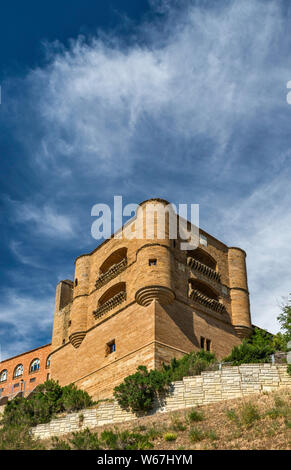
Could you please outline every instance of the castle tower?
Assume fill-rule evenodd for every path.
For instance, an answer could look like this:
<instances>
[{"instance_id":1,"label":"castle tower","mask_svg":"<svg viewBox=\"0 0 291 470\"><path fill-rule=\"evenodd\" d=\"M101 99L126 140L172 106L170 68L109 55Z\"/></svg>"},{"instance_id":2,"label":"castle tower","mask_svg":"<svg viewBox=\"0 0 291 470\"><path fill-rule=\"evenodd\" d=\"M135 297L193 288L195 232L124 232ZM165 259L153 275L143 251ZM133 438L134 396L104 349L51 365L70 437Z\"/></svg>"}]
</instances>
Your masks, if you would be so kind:
<instances>
[{"instance_id":1,"label":"castle tower","mask_svg":"<svg viewBox=\"0 0 291 470\"><path fill-rule=\"evenodd\" d=\"M172 239L168 202L161 199L151 199L140 204L136 217L132 219L114 236L105 241L89 254L80 255L76 260L74 281L62 281L57 288L51 359L51 376L62 385L73 383L86 390L95 400L112 396L113 388L121 382L125 376L135 372L138 365L144 364L149 368L159 368L163 362L169 363L171 359L202 348L215 353L218 359L223 358L251 332L251 324L245 258L245 252L239 248L228 247L211 235L200 229L198 246L191 249L183 249L181 237Z\"/></svg>"}]
</instances>

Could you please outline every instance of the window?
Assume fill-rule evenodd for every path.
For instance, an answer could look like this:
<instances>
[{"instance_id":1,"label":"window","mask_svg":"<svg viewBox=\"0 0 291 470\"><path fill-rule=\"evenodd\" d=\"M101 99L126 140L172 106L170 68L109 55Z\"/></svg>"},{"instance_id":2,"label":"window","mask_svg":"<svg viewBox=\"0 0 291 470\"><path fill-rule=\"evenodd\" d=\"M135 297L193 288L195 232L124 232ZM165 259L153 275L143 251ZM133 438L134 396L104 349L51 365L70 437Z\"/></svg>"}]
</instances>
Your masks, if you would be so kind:
<instances>
[{"instance_id":1,"label":"window","mask_svg":"<svg viewBox=\"0 0 291 470\"><path fill-rule=\"evenodd\" d=\"M35 381L37 379L35 377L30 379L30 383Z\"/></svg>"},{"instance_id":2,"label":"window","mask_svg":"<svg viewBox=\"0 0 291 470\"><path fill-rule=\"evenodd\" d=\"M200 235L200 244L204 246L207 246L208 245L207 241L207 237L201 234Z\"/></svg>"},{"instance_id":3,"label":"window","mask_svg":"<svg viewBox=\"0 0 291 470\"><path fill-rule=\"evenodd\" d=\"M157 259L150 259L149 262L149 266L153 266L157 265Z\"/></svg>"},{"instance_id":4,"label":"window","mask_svg":"<svg viewBox=\"0 0 291 470\"><path fill-rule=\"evenodd\" d=\"M7 380L8 376L8 372L7 370L3 370L0 375L0 382L3 382Z\"/></svg>"},{"instance_id":5,"label":"window","mask_svg":"<svg viewBox=\"0 0 291 470\"><path fill-rule=\"evenodd\" d=\"M79 286L78 285L78 279L76 277L75 282L75 287Z\"/></svg>"},{"instance_id":6,"label":"window","mask_svg":"<svg viewBox=\"0 0 291 470\"><path fill-rule=\"evenodd\" d=\"M200 340L200 345L201 349L203 349L207 351L211 351L211 340L209 339L207 339L203 337L201 337Z\"/></svg>"},{"instance_id":7,"label":"window","mask_svg":"<svg viewBox=\"0 0 291 470\"><path fill-rule=\"evenodd\" d=\"M202 337L200 339L200 345L201 349L204 349L205 345L205 339L206 338Z\"/></svg>"},{"instance_id":8,"label":"window","mask_svg":"<svg viewBox=\"0 0 291 470\"><path fill-rule=\"evenodd\" d=\"M33 360L30 366L29 372L34 372L39 370L40 360L37 358Z\"/></svg>"},{"instance_id":9,"label":"window","mask_svg":"<svg viewBox=\"0 0 291 470\"><path fill-rule=\"evenodd\" d=\"M211 341L212 340L208 339L206 341L206 350L209 351L211 350Z\"/></svg>"},{"instance_id":10,"label":"window","mask_svg":"<svg viewBox=\"0 0 291 470\"><path fill-rule=\"evenodd\" d=\"M19 383L15 383L13 386L13 388L18 388L19 387Z\"/></svg>"},{"instance_id":11,"label":"window","mask_svg":"<svg viewBox=\"0 0 291 470\"><path fill-rule=\"evenodd\" d=\"M51 356L50 354L47 358L46 363L46 368L49 368L51 363Z\"/></svg>"},{"instance_id":12,"label":"window","mask_svg":"<svg viewBox=\"0 0 291 470\"><path fill-rule=\"evenodd\" d=\"M51 379L50 378L50 373L48 373L46 379L47 380Z\"/></svg>"},{"instance_id":13,"label":"window","mask_svg":"<svg viewBox=\"0 0 291 470\"><path fill-rule=\"evenodd\" d=\"M20 364L19 365L18 364L14 370L14 372L13 377L15 378L21 376L22 376L23 372L23 366L24 365Z\"/></svg>"},{"instance_id":14,"label":"window","mask_svg":"<svg viewBox=\"0 0 291 470\"><path fill-rule=\"evenodd\" d=\"M106 344L106 356L114 352L115 352L116 349L115 340L114 340L110 341L110 342Z\"/></svg>"}]
</instances>

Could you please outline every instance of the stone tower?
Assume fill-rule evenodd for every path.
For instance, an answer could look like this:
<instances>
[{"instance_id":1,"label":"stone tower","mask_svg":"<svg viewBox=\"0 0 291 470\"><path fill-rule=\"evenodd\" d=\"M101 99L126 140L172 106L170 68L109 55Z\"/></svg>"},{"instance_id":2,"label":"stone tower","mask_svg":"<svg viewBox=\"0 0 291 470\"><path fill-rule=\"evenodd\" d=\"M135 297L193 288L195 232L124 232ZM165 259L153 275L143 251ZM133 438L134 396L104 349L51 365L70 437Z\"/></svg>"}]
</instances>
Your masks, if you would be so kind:
<instances>
[{"instance_id":1,"label":"stone tower","mask_svg":"<svg viewBox=\"0 0 291 470\"><path fill-rule=\"evenodd\" d=\"M89 254L81 255L76 259L74 281L61 281L57 288L56 303L52 341L51 376L63 385L73 382L79 387L84 389L96 399L110 397L114 387L127 375L133 373L138 365L143 364L151 368L159 368L163 362L167 363L174 357L180 357L189 352L202 348L215 352L218 358L224 357L245 337L249 335L252 329L251 325L245 254L240 248L230 247L203 231L199 231L199 246L192 250L181 250L181 239L172 239L169 235L169 216L165 222L165 232L161 238L156 209L167 206L169 202L159 199L145 201L139 206L138 215L122 228L119 233L104 242ZM143 221L142 236L135 237L139 220ZM145 214L146 208L152 216L148 218Z\"/></svg>"}]
</instances>

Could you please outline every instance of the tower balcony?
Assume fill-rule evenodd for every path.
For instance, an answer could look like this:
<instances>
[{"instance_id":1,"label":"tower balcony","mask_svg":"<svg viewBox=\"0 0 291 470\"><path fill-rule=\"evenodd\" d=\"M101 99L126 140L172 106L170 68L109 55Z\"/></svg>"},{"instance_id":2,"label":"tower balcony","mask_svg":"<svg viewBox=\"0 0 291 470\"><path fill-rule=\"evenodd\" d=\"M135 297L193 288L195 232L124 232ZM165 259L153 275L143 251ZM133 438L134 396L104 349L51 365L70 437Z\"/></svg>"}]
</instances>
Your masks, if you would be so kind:
<instances>
[{"instance_id":1,"label":"tower balcony","mask_svg":"<svg viewBox=\"0 0 291 470\"><path fill-rule=\"evenodd\" d=\"M126 300L126 292L127 291L123 290L116 294L100 305L98 307L94 312L93 310L93 314L95 318L96 319L101 318L100 317L120 304Z\"/></svg>"},{"instance_id":2,"label":"tower balcony","mask_svg":"<svg viewBox=\"0 0 291 470\"><path fill-rule=\"evenodd\" d=\"M189 298L196 302L219 313L223 313L225 312L225 308L224 304L223 304L217 300L209 297L197 289L190 289Z\"/></svg>"},{"instance_id":3,"label":"tower balcony","mask_svg":"<svg viewBox=\"0 0 291 470\"><path fill-rule=\"evenodd\" d=\"M194 258L192 257L188 257L187 260L187 265L193 270L202 274L212 280L217 281L215 282L220 282L221 278L219 273L213 269Z\"/></svg>"},{"instance_id":4,"label":"tower balcony","mask_svg":"<svg viewBox=\"0 0 291 470\"><path fill-rule=\"evenodd\" d=\"M113 265L104 273L100 274L100 275L95 284L96 289L98 289L113 279L123 271L126 269L127 265L127 258L125 257L119 262Z\"/></svg>"}]
</instances>

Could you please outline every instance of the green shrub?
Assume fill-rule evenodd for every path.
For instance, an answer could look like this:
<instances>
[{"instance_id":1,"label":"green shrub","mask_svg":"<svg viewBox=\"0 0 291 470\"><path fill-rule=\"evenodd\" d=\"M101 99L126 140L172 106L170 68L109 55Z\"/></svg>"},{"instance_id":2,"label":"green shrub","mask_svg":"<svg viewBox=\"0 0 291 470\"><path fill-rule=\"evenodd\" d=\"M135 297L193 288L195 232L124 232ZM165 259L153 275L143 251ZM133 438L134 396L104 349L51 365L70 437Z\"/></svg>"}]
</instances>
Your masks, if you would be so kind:
<instances>
[{"instance_id":1,"label":"green shrub","mask_svg":"<svg viewBox=\"0 0 291 470\"><path fill-rule=\"evenodd\" d=\"M123 409L130 410L137 413L146 412L152 409L154 401L160 394L166 392L169 382L169 380L167 376L161 372L156 370L150 370L149 372L145 366L139 366L136 373L126 377L122 383L114 389L114 396L117 400L119 404Z\"/></svg>"},{"instance_id":2,"label":"green shrub","mask_svg":"<svg viewBox=\"0 0 291 470\"><path fill-rule=\"evenodd\" d=\"M287 372L290 376L291 374L291 364L288 364L287 367Z\"/></svg>"},{"instance_id":3,"label":"green shrub","mask_svg":"<svg viewBox=\"0 0 291 470\"><path fill-rule=\"evenodd\" d=\"M203 440L205 437L204 433L197 428L193 427L192 427L189 432L189 438L191 442L197 442Z\"/></svg>"},{"instance_id":4,"label":"green shrub","mask_svg":"<svg viewBox=\"0 0 291 470\"><path fill-rule=\"evenodd\" d=\"M204 414L196 410L192 410L187 416L187 420L190 422L198 422L204 420Z\"/></svg>"},{"instance_id":5,"label":"green shrub","mask_svg":"<svg viewBox=\"0 0 291 470\"><path fill-rule=\"evenodd\" d=\"M31 435L28 426L18 425L1 427L0 432L0 450L40 450L44 448L40 441L33 439Z\"/></svg>"},{"instance_id":6,"label":"green shrub","mask_svg":"<svg viewBox=\"0 0 291 470\"><path fill-rule=\"evenodd\" d=\"M165 441L175 441L177 438L177 434L175 433L168 432L163 435L165 436L163 436Z\"/></svg>"},{"instance_id":7,"label":"green shrub","mask_svg":"<svg viewBox=\"0 0 291 470\"><path fill-rule=\"evenodd\" d=\"M211 430L210 430L206 432L206 436L212 441L218 440L218 437L215 431Z\"/></svg>"},{"instance_id":8,"label":"green shrub","mask_svg":"<svg viewBox=\"0 0 291 470\"><path fill-rule=\"evenodd\" d=\"M256 421L260 419L260 415L257 406L254 405L250 402L243 405L243 406L240 413L241 420L244 425L248 427L252 426L252 424Z\"/></svg>"},{"instance_id":9,"label":"green shrub","mask_svg":"<svg viewBox=\"0 0 291 470\"><path fill-rule=\"evenodd\" d=\"M51 446L52 450L71 450L71 449L70 445L66 441L55 436L53 436L51 440Z\"/></svg>"},{"instance_id":10,"label":"green shrub","mask_svg":"<svg viewBox=\"0 0 291 470\"><path fill-rule=\"evenodd\" d=\"M92 432L87 428L84 430L73 433L73 437L69 440L72 445L74 450L98 450L101 448L97 433Z\"/></svg>"},{"instance_id":11,"label":"green shrub","mask_svg":"<svg viewBox=\"0 0 291 470\"><path fill-rule=\"evenodd\" d=\"M173 429L175 431L184 431L186 428L185 424L183 424L181 420L180 420L178 416L174 415L172 416L171 417L171 429Z\"/></svg>"},{"instance_id":12,"label":"green shrub","mask_svg":"<svg viewBox=\"0 0 291 470\"><path fill-rule=\"evenodd\" d=\"M186 376L193 375L199 375L204 370L210 367L215 360L215 356L209 352L203 350L193 353L187 354L178 360L175 357L168 366L163 363L161 371L153 370L148 371L145 366L139 366L136 373L125 378L123 382L114 389L114 396L122 408L137 413L142 413L150 411L153 407L154 401L164 396L167 392L172 381L179 380Z\"/></svg>"},{"instance_id":13,"label":"green shrub","mask_svg":"<svg viewBox=\"0 0 291 470\"><path fill-rule=\"evenodd\" d=\"M74 411L92 405L93 402L87 392L77 389L75 385L69 385L65 387L61 387L57 382L50 380L36 387L33 395L28 398L21 397L17 397L7 403L1 421L2 427L1 432L2 446L7 445L7 448L12 448L5 436L11 434L11 442L14 442L15 448L22 448L21 445L34 446L30 441L28 429L39 424L49 422L53 416L62 411ZM14 439L13 436L19 437ZM17 439L20 442L16 443Z\"/></svg>"}]
</instances>

